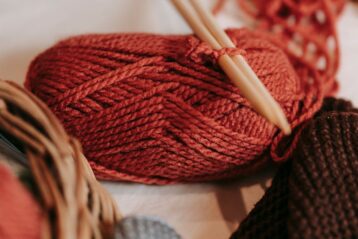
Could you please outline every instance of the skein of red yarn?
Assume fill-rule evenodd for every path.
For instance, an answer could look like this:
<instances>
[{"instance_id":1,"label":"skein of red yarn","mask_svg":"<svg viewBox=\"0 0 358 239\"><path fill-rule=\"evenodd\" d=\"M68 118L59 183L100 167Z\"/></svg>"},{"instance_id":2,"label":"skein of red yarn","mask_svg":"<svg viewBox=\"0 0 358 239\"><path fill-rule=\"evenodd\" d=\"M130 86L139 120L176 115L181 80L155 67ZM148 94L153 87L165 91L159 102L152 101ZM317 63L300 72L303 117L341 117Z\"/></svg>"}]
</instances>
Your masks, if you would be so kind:
<instances>
[{"instance_id":1,"label":"skein of red yarn","mask_svg":"<svg viewBox=\"0 0 358 239\"><path fill-rule=\"evenodd\" d=\"M237 89L217 66L216 61L222 52L215 51L192 35L173 36L146 34L107 34L103 35L87 35L70 38L60 42L40 55L32 62L27 77L26 86L49 105L54 112L61 120L69 133L76 136L82 143L85 154L97 176L102 179L113 180L127 180L136 182L161 184L221 179L249 173L267 162L270 151L276 160L282 159L276 153L277 144L282 136L276 128L253 110ZM284 50L278 47L277 41L264 34L243 29L233 29L226 31L262 81L283 108L288 119L293 127L310 117L320 105L323 95L321 91L322 83L314 72L306 69L296 58L288 57Z\"/></svg>"}]
</instances>

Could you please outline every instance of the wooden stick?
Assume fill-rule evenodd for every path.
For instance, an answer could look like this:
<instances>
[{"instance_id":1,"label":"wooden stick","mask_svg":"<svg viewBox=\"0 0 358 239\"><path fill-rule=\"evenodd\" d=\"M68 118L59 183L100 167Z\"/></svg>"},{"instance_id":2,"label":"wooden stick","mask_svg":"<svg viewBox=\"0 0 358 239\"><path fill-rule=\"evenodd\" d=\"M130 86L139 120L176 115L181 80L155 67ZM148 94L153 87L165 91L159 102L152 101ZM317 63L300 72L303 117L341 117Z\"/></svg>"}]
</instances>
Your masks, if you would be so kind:
<instances>
[{"instance_id":1,"label":"wooden stick","mask_svg":"<svg viewBox=\"0 0 358 239\"><path fill-rule=\"evenodd\" d=\"M245 75L249 79L261 96L260 100L265 104L269 106L274 113L276 118L273 122L282 129L288 135L291 131L289 124L283 111L281 107L271 95L244 58L240 55L237 55L232 57L232 58L236 64ZM190 0L194 8L197 12L202 21L206 26L212 34L218 41L221 45L223 47L235 48L236 46L234 44L225 32L217 23L213 15L207 10L203 6L198 0Z\"/></svg>"},{"instance_id":2,"label":"wooden stick","mask_svg":"<svg viewBox=\"0 0 358 239\"><path fill-rule=\"evenodd\" d=\"M246 61L242 56L236 56L232 58L226 54L217 59L219 64L223 70L236 86L240 89L242 94L250 103L255 110L262 115L269 121L279 127L285 134L289 134L291 130L286 118L281 108L258 78ZM184 17L195 33L200 39L210 44L213 49L218 50L222 49L224 47L236 47L231 40L226 34L217 24L213 16L195 0L190 0L191 2L183 0L171 0L183 17ZM196 10L198 14L195 13Z\"/></svg>"}]
</instances>

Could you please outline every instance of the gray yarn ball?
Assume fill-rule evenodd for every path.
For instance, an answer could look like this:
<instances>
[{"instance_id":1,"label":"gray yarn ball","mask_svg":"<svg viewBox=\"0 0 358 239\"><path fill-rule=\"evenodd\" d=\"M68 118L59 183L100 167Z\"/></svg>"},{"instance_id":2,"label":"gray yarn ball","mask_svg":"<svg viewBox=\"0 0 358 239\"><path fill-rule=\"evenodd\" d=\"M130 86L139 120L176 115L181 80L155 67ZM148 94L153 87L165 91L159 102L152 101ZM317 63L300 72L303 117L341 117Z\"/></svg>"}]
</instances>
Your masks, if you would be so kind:
<instances>
[{"instance_id":1,"label":"gray yarn ball","mask_svg":"<svg viewBox=\"0 0 358 239\"><path fill-rule=\"evenodd\" d=\"M150 217L146 217L130 216L132 217L127 217L121 220L116 226L115 239L181 239L181 237L177 234L175 230L168 225L162 221L158 219Z\"/></svg>"}]
</instances>

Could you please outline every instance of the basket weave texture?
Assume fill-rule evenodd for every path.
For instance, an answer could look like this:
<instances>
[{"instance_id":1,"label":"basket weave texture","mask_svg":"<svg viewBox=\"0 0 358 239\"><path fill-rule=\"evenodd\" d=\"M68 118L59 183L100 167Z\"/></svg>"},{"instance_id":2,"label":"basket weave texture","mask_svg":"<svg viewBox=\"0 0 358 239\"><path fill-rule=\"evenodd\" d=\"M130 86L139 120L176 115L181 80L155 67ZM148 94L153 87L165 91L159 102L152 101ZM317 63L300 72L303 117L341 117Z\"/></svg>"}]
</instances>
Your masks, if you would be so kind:
<instances>
[{"instance_id":1,"label":"basket weave texture","mask_svg":"<svg viewBox=\"0 0 358 239\"><path fill-rule=\"evenodd\" d=\"M0 80L0 131L8 136L25 154L38 191L39 200L45 215L42 238L70 239L109 238L113 235L114 225L121 218L115 202L108 193L95 178L91 169L82 153L81 147L77 140L67 135L59 121L51 112L44 103L26 90L11 82Z\"/></svg>"}]
</instances>

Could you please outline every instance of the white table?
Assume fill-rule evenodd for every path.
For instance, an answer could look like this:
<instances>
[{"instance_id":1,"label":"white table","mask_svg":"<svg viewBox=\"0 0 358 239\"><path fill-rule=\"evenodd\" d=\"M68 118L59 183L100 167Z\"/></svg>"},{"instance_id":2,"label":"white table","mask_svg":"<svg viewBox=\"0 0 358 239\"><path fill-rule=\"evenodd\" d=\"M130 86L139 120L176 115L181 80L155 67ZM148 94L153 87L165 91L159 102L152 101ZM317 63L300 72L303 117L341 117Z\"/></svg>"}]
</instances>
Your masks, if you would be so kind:
<instances>
[{"instance_id":1,"label":"white table","mask_svg":"<svg viewBox=\"0 0 358 239\"><path fill-rule=\"evenodd\" d=\"M189 33L190 29L175 11L167 0L63 0L59 1L41 0L0 0L0 78L11 80L22 83L24 79L30 61L39 53L61 39L76 34L96 32L144 32L167 33ZM121 210L124 215L135 214L157 215L174 226L185 239L226 239L263 194L265 185L269 184L273 169L265 172L225 184L215 183L163 186L149 186L126 183L104 183L105 187L110 191L117 201ZM339 73L341 88L339 95L352 100L358 105L358 68L358 8L350 5L346 10L339 24L339 32L341 37L342 53L342 66ZM237 27L241 25L234 7L230 7L231 2L218 18L223 26Z\"/></svg>"}]
</instances>

